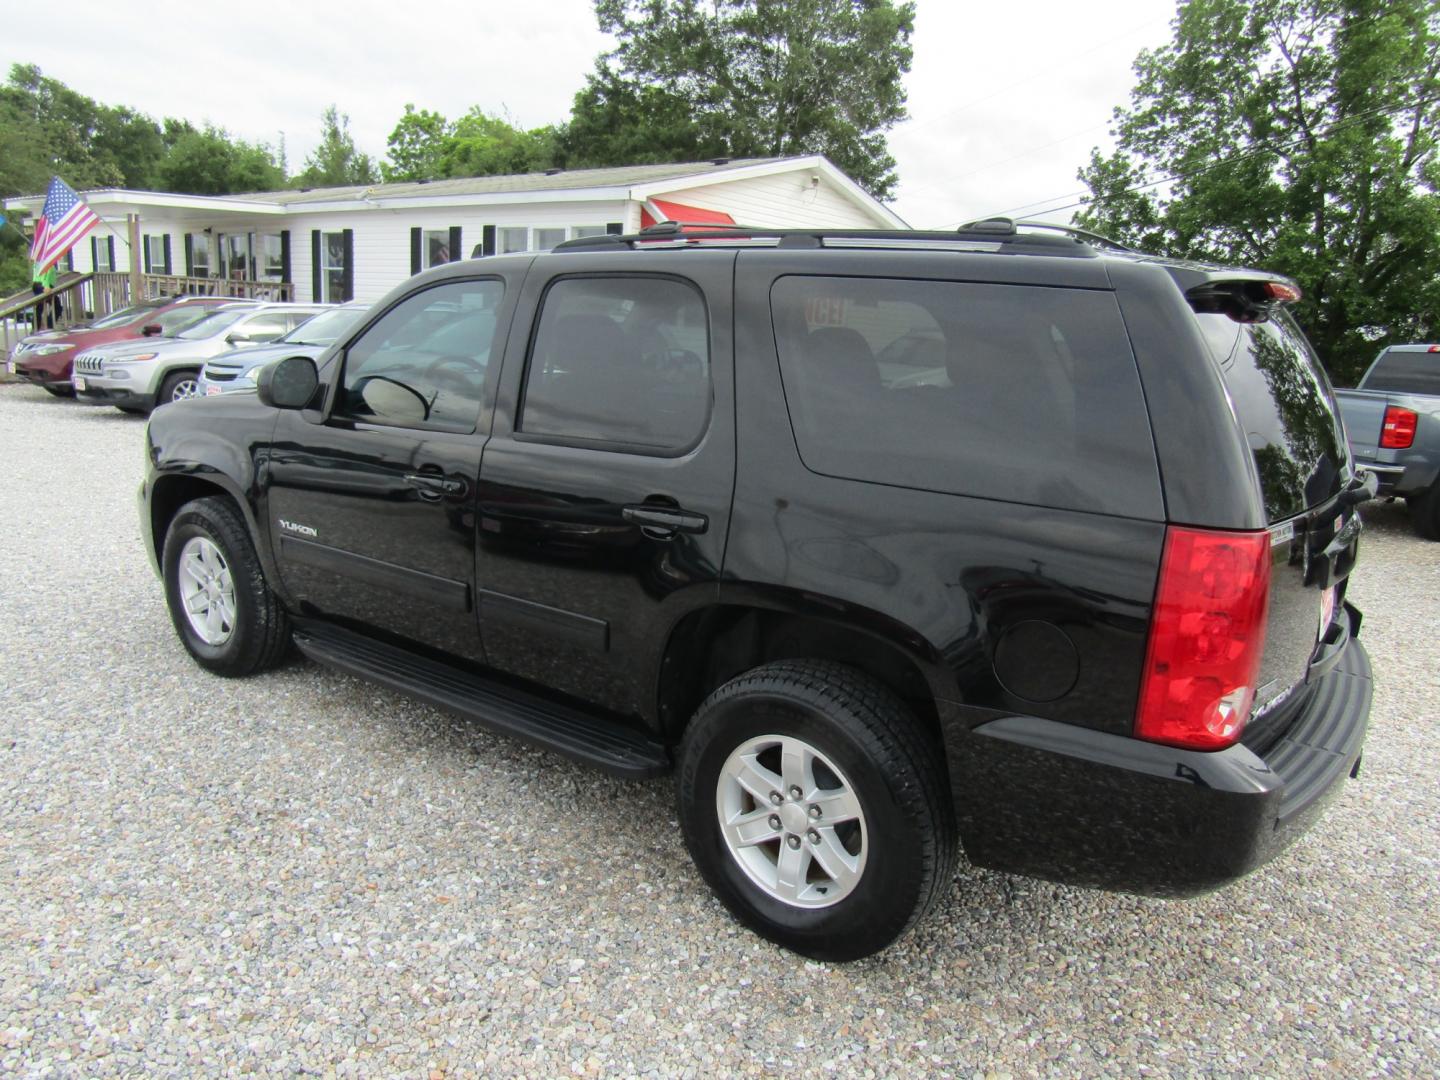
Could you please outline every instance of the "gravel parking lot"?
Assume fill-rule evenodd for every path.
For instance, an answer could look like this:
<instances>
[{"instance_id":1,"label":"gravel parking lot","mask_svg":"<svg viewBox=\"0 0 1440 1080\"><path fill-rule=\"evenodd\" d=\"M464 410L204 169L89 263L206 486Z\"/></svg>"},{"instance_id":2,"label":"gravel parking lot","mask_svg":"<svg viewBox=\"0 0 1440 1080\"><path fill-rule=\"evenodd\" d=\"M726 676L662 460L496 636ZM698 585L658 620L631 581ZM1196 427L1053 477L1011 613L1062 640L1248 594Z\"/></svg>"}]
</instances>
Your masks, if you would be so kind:
<instances>
[{"instance_id":1,"label":"gravel parking lot","mask_svg":"<svg viewBox=\"0 0 1440 1080\"><path fill-rule=\"evenodd\" d=\"M0 572L0 1073L39 1076L255 1073L430 1076L1027 1075L1440 1075L1440 663L1440 547L1412 536L1403 506L1374 504L1351 598L1361 606L1378 683L1364 770L1317 829L1265 871L1215 896L1168 902L1100 894L963 868L940 914L883 956L850 966L810 963L743 932L708 894L682 849L670 782L621 783L297 658L275 674L239 682L213 678L191 663L175 638L134 521L144 421L0 384L3 548Z\"/></svg>"}]
</instances>

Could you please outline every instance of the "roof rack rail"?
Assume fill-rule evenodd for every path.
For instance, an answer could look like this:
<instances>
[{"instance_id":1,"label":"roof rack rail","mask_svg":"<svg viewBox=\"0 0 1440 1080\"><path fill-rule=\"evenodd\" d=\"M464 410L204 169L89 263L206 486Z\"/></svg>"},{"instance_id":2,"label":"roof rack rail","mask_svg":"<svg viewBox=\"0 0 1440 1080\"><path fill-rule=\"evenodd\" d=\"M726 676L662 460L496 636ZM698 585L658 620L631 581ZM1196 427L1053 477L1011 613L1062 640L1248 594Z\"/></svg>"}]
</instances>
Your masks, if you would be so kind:
<instances>
[{"instance_id":1,"label":"roof rack rail","mask_svg":"<svg viewBox=\"0 0 1440 1080\"><path fill-rule=\"evenodd\" d=\"M781 248L858 247L941 250L966 250L1080 256L1092 256L1096 254L1081 231L1062 226L1047 226L1001 218L993 218L966 224L954 231L929 231L902 229L782 228L723 223L668 221L656 223L631 234L609 234L571 239L559 243L551 250L560 251L633 249L666 245L690 247L731 242L772 241ZM1031 228L1048 229L1068 234L1065 238L1027 231ZM1120 250L1126 250L1102 237L1093 237L1097 243Z\"/></svg>"},{"instance_id":2,"label":"roof rack rail","mask_svg":"<svg viewBox=\"0 0 1440 1080\"><path fill-rule=\"evenodd\" d=\"M1036 229L1060 233L1084 242L1116 251L1134 253L1134 250L1104 235L1071 226L1051 223L1022 220L1017 221L1006 218L991 218L968 223L959 227L960 232L991 231L1004 231L999 227L1003 224L1009 224L1009 231L1013 233L1022 228Z\"/></svg>"}]
</instances>

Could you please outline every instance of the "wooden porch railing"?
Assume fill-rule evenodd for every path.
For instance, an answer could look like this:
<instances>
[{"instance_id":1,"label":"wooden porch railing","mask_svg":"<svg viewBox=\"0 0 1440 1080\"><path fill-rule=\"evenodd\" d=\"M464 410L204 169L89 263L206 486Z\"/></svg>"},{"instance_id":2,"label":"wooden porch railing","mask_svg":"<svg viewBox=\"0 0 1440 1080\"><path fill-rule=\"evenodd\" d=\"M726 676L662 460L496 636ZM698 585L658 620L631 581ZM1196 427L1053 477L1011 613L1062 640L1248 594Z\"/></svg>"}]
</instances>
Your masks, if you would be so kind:
<instances>
[{"instance_id":1,"label":"wooden porch railing","mask_svg":"<svg viewBox=\"0 0 1440 1080\"><path fill-rule=\"evenodd\" d=\"M44 308L57 296L60 301L60 314L54 326L64 328L105 316L132 303L129 273L100 272L62 275L54 291L36 296L28 292L0 301L0 360L4 360L23 337L45 328L48 321ZM292 301L295 297L293 283L147 274L141 276L142 300L187 294L273 301Z\"/></svg>"},{"instance_id":2,"label":"wooden porch railing","mask_svg":"<svg viewBox=\"0 0 1440 1080\"><path fill-rule=\"evenodd\" d=\"M27 292L0 301L0 359L7 358L12 349L25 336L47 328L53 322L54 327L62 329L89 321L92 316L91 300L94 275L71 273L61 276L55 289L37 295ZM57 317L55 305L57 298L59 302Z\"/></svg>"},{"instance_id":3,"label":"wooden porch railing","mask_svg":"<svg viewBox=\"0 0 1440 1080\"><path fill-rule=\"evenodd\" d=\"M141 276L144 300L184 294L214 296L271 301L291 301L294 297L293 283L272 281L254 281L174 275L145 274ZM98 300L105 311L115 310L130 303L130 274L103 272L94 274Z\"/></svg>"}]
</instances>

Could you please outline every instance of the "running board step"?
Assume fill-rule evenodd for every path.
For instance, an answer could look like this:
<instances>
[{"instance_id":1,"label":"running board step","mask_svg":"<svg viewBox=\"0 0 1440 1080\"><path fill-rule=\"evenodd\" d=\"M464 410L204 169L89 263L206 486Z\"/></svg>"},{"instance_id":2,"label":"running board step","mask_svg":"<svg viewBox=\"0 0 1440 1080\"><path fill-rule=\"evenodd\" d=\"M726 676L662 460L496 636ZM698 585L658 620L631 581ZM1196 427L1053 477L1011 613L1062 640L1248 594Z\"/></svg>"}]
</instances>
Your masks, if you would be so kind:
<instances>
[{"instance_id":1,"label":"running board step","mask_svg":"<svg viewBox=\"0 0 1440 1080\"><path fill-rule=\"evenodd\" d=\"M659 776L671 768L666 747L612 721L520 691L468 671L327 623L298 622L293 637L302 654L317 662L378 683L470 719L495 732L512 736L621 777L637 779Z\"/></svg>"}]
</instances>

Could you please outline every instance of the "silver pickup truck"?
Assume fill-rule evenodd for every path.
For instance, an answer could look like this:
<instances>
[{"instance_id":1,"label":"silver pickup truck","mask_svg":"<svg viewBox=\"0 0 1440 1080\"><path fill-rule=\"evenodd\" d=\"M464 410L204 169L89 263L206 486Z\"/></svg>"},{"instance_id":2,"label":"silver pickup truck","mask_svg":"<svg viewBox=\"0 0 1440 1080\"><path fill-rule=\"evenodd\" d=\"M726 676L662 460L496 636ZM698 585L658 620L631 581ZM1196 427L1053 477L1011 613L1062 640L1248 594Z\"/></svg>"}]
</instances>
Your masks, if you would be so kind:
<instances>
[{"instance_id":1,"label":"silver pickup truck","mask_svg":"<svg viewBox=\"0 0 1440 1080\"><path fill-rule=\"evenodd\" d=\"M1377 475L1379 496L1404 497L1410 507L1417 532L1428 539L1440 541L1440 385L1440 344L1411 344L1390 346L1382 351L1354 390L1335 390L1355 462Z\"/></svg>"}]
</instances>

